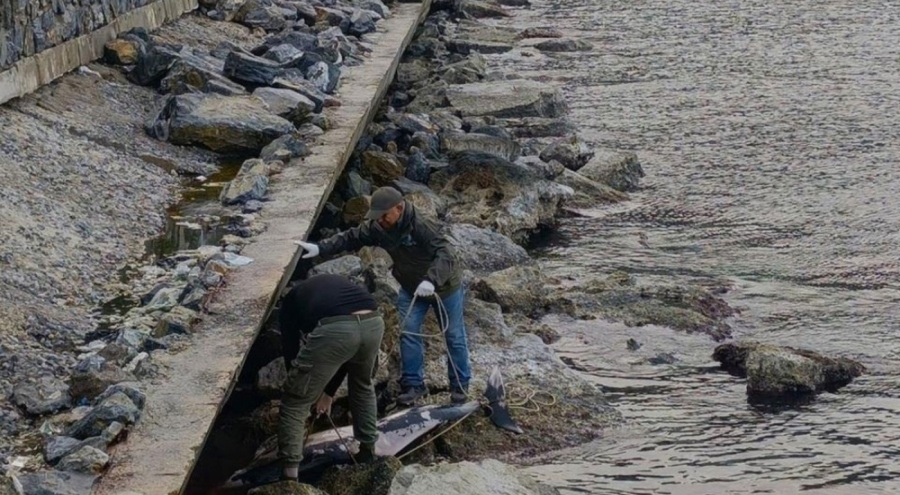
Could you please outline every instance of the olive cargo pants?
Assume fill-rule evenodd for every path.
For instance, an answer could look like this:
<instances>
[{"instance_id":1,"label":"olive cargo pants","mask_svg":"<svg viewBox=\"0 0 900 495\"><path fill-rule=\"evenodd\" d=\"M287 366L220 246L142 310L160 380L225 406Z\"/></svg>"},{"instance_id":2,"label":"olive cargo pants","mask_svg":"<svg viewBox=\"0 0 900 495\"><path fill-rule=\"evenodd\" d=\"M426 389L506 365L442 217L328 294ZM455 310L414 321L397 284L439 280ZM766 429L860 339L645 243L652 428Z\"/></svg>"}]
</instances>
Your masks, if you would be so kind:
<instances>
[{"instance_id":1,"label":"olive cargo pants","mask_svg":"<svg viewBox=\"0 0 900 495\"><path fill-rule=\"evenodd\" d=\"M348 364L347 373L350 411L352 412L354 437L362 444L374 444L377 438L376 420L377 416L376 399L372 376L384 330L384 321L377 312L361 315L351 315L323 318L309 336L307 342L294 361L283 390L278 429L279 460L286 466L299 464L303 457L305 424L313 404L318 400L327 384L344 363Z\"/></svg>"}]
</instances>

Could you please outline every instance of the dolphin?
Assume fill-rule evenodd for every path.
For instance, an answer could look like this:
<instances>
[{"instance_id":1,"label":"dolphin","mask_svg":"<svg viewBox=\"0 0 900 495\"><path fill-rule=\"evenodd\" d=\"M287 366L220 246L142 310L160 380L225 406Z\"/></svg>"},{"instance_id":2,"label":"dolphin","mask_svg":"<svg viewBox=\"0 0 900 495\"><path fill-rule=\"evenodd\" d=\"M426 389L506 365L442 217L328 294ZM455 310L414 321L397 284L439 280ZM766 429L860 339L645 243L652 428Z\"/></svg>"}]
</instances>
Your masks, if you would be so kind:
<instances>
[{"instance_id":1,"label":"dolphin","mask_svg":"<svg viewBox=\"0 0 900 495\"><path fill-rule=\"evenodd\" d=\"M378 438L374 448L377 456L396 456L427 434L462 420L481 408L477 400L458 405L429 405L400 410L377 421ZM353 437L352 425L308 435L304 447L304 458L300 465L299 481L313 484L328 466L352 463L351 455L358 452L359 444ZM254 460L249 466L234 473L220 489L224 491L250 488L278 481L281 473L281 466L277 458L277 437L270 437L258 448Z\"/></svg>"}]
</instances>

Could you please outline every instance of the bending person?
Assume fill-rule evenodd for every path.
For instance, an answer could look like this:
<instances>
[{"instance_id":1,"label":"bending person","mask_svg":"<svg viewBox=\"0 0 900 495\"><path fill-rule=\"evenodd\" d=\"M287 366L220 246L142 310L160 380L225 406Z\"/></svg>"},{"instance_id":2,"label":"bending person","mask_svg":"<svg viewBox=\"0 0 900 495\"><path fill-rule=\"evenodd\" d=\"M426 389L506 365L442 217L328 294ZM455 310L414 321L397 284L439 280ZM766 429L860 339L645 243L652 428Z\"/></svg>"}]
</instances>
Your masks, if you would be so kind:
<instances>
[{"instance_id":1,"label":"bending person","mask_svg":"<svg viewBox=\"0 0 900 495\"><path fill-rule=\"evenodd\" d=\"M329 389L332 396L344 378L343 369L348 378L349 404L353 419L353 435L360 443L360 450L356 458L360 463L374 459L377 415L376 398L372 377L384 330L383 320L377 311L377 303L367 290L342 276L327 274L311 277L294 287L284 298L280 312L280 327L288 376L283 390L278 429L278 455L283 467L283 479L297 479L298 467L303 457L305 426L312 405ZM307 344L300 349L301 335L306 335ZM316 408L321 412L324 408L321 400Z\"/></svg>"}]
</instances>

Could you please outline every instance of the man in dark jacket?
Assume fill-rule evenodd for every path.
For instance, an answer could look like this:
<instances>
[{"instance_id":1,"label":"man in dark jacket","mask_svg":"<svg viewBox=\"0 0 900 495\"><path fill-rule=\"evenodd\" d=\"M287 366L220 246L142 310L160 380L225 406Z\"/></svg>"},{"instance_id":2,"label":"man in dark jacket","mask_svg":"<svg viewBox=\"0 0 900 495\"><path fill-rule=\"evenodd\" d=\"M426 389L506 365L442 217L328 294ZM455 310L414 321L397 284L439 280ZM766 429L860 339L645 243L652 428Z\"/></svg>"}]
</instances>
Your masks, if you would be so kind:
<instances>
[{"instance_id":1,"label":"man in dark jacket","mask_svg":"<svg viewBox=\"0 0 900 495\"><path fill-rule=\"evenodd\" d=\"M461 273L452 247L444 235L439 222L418 214L414 206L403 198L400 192L390 187L381 187L373 193L365 223L324 240L317 244L295 241L307 251L305 258L357 250L364 246L379 246L389 253L393 261L392 274L401 285L397 305L403 324L400 348L402 373L401 384L403 390L397 401L403 404L411 404L429 393L424 381L424 347L421 327L429 308L433 307L439 320L446 329L444 336L448 351L448 374L452 402L459 403L466 400L471 375L463 313L464 294L461 284Z\"/></svg>"},{"instance_id":2,"label":"man in dark jacket","mask_svg":"<svg viewBox=\"0 0 900 495\"><path fill-rule=\"evenodd\" d=\"M384 330L383 320L377 310L377 302L366 289L339 275L325 274L311 277L294 287L283 299L280 311L280 328L288 377L283 390L278 429L279 457L283 466L283 478L296 479L303 452L306 422L312 405L318 399L317 409L321 412L331 404L323 404L324 392L331 399L346 375L348 379L348 396L353 419L353 432L360 445L357 461L366 461L374 459L376 437L377 408L372 376ZM301 335L306 335L306 345L300 350Z\"/></svg>"}]
</instances>

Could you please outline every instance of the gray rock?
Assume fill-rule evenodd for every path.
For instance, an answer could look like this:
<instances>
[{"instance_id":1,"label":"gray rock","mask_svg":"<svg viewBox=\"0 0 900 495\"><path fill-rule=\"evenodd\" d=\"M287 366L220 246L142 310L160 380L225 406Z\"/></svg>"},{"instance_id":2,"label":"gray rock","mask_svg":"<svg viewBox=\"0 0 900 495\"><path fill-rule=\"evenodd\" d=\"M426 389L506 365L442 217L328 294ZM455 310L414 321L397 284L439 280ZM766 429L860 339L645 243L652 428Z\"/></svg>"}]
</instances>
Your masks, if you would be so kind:
<instances>
[{"instance_id":1,"label":"gray rock","mask_svg":"<svg viewBox=\"0 0 900 495\"><path fill-rule=\"evenodd\" d=\"M392 113L387 116L397 127L411 134L418 132L423 132L431 134L437 133L439 129L436 125L432 123L431 118L426 114L396 113Z\"/></svg>"},{"instance_id":2,"label":"gray rock","mask_svg":"<svg viewBox=\"0 0 900 495\"><path fill-rule=\"evenodd\" d=\"M370 182L364 179L355 171L351 171L344 175L344 187L342 192L346 198L352 198L360 196L366 196L372 193L372 186Z\"/></svg>"},{"instance_id":3,"label":"gray rock","mask_svg":"<svg viewBox=\"0 0 900 495\"><path fill-rule=\"evenodd\" d=\"M19 478L25 495L89 495L96 476L87 474L57 471L53 470L24 474Z\"/></svg>"},{"instance_id":4,"label":"gray rock","mask_svg":"<svg viewBox=\"0 0 900 495\"><path fill-rule=\"evenodd\" d=\"M17 478L13 475L0 473L0 495L25 495L21 484Z\"/></svg>"},{"instance_id":5,"label":"gray rock","mask_svg":"<svg viewBox=\"0 0 900 495\"><path fill-rule=\"evenodd\" d=\"M286 44L287 43L275 46L266 51L262 57L271 60L279 64L284 64L298 58L304 54L304 52L292 45Z\"/></svg>"},{"instance_id":6,"label":"gray rock","mask_svg":"<svg viewBox=\"0 0 900 495\"><path fill-rule=\"evenodd\" d=\"M441 139L441 145L442 151L449 154L468 150L489 153L497 155L509 160L514 160L519 156L521 149L518 143L511 139L493 136L487 134L471 133L467 134L459 133L445 133Z\"/></svg>"},{"instance_id":7,"label":"gray rock","mask_svg":"<svg viewBox=\"0 0 900 495\"><path fill-rule=\"evenodd\" d=\"M257 86L271 86L276 78L282 73L283 69L281 65L273 61L242 52L233 51L226 57L224 67L224 74L229 78L242 84Z\"/></svg>"},{"instance_id":8,"label":"gray rock","mask_svg":"<svg viewBox=\"0 0 900 495\"><path fill-rule=\"evenodd\" d=\"M476 463L466 461L458 463L446 463L428 467L417 464L405 466L396 474L388 495L560 495L555 488L538 483L526 473L520 471L516 468L491 459L487 459Z\"/></svg>"},{"instance_id":9,"label":"gray rock","mask_svg":"<svg viewBox=\"0 0 900 495\"><path fill-rule=\"evenodd\" d=\"M264 198L268 187L269 178L264 175L254 174L238 175L224 188L220 194L220 201L225 205L241 204L251 200L260 200Z\"/></svg>"},{"instance_id":10,"label":"gray rock","mask_svg":"<svg viewBox=\"0 0 900 495\"><path fill-rule=\"evenodd\" d=\"M496 18L509 17L511 14L497 4L475 0L461 0L458 5L458 10L474 18Z\"/></svg>"},{"instance_id":11,"label":"gray rock","mask_svg":"<svg viewBox=\"0 0 900 495\"><path fill-rule=\"evenodd\" d=\"M134 69L127 73L128 80L136 84L143 86L156 86L167 73L169 69L178 57L176 53L166 48L158 46L153 46L144 53L139 56L139 59Z\"/></svg>"},{"instance_id":12,"label":"gray rock","mask_svg":"<svg viewBox=\"0 0 900 495\"><path fill-rule=\"evenodd\" d=\"M188 311L192 310L197 311L202 310L207 295L207 291L203 285L199 280L195 280L187 285L184 292L180 295L180 304ZM178 318L176 325L183 328L185 320ZM178 316L183 317L185 312L179 312ZM179 307L175 307L168 315L172 315L172 312Z\"/></svg>"},{"instance_id":13,"label":"gray rock","mask_svg":"<svg viewBox=\"0 0 900 495\"><path fill-rule=\"evenodd\" d=\"M283 77L276 78L272 84L273 87L293 90L310 99L316 106L314 110L317 113L321 112L324 106L326 95L316 87L314 83L306 79L305 75L297 69L289 69L284 72Z\"/></svg>"},{"instance_id":14,"label":"gray rock","mask_svg":"<svg viewBox=\"0 0 900 495\"><path fill-rule=\"evenodd\" d=\"M69 454L60 460L56 467L62 471L71 471L85 473L99 473L109 462L109 456L103 451L91 446L84 446Z\"/></svg>"},{"instance_id":15,"label":"gray rock","mask_svg":"<svg viewBox=\"0 0 900 495\"><path fill-rule=\"evenodd\" d=\"M253 96L258 98L263 101L271 112L291 122L296 126L301 125L306 122L315 109L315 103L308 98L292 90L276 88L262 87L257 89L253 92Z\"/></svg>"},{"instance_id":16,"label":"gray rock","mask_svg":"<svg viewBox=\"0 0 900 495\"><path fill-rule=\"evenodd\" d=\"M66 431L67 436L82 439L102 435L107 428L114 422L130 425L134 424L140 417L141 411L127 395L121 392L116 392L103 400L89 412L86 416L69 427Z\"/></svg>"},{"instance_id":17,"label":"gray rock","mask_svg":"<svg viewBox=\"0 0 900 495\"><path fill-rule=\"evenodd\" d=\"M753 399L787 399L800 398L825 391L833 392L845 386L867 370L863 365L851 359L826 357L813 351L753 342L741 342L720 345L714 350L713 358L720 363L722 368L734 375L747 378L747 394Z\"/></svg>"},{"instance_id":18,"label":"gray rock","mask_svg":"<svg viewBox=\"0 0 900 495\"><path fill-rule=\"evenodd\" d=\"M223 66L221 61L213 57L191 52L185 50L171 65L166 75L159 83L161 93L182 94L195 92L214 93L230 96L246 94L245 88L226 78L221 74Z\"/></svg>"},{"instance_id":19,"label":"gray rock","mask_svg":"<svg viewBox=\"0 0 900 495\"><path fill-rule=\"evenodd\" d=\"M254 200L250 200L243 205L242 210L241 208L242 213L255 213L261 211L263 208L263 203L259 201ZM217 286L220 278L215 280L209 279L211 280L201 279L201 282L208 288ZM208 281L212 281L212 285L209 284ZM225 248L228 249L231 244Z\"/></svg>"},{"instance_id":20,"label":"gray rock","mask_svg":"<svg viewBox=\"0 0 900 495\"><path fill-rule=\"evenodd\" d=\"M538 157L534 156L523 156L516 159L515 165L520 166L537 176L549 180L553 180L563 174L566 169L562 164L554 160L547 162L542 160Z\"/></svg>"},{"instance_id":21,"label":"gray rock","mask_svg":"<svg viewBox=\"0 0 900 495\"><path fill-rule=\"evenodd\" d=\"M645 175L641 165L635 153L629 152L621 152L606 150L597 150L593 158L578 172L592 180L606 185L619 191L628 192L637 190L641 179Z\"/></svg>"},{"instance_id":22,"label":"gray rock","mask_svg":"<svg viewBox=\"0 0 900 495\"><path fill-rule=\"evenodd\" d=\"M136 382L123 382L109 386L96 400L98 403L103 401L115 394L122 393L129 397L138 409L143 409L146 402L146 396L140 389L140 385Z\"/></svg>"},{"instance_id":23,"label":"gray rock","mask_svg":"<svg viewBox=\"0 0 900 495\"><path fill-rule=\"evenodd\" d=\"M132 376L113 363L107 362L104 358L95 355L87 358L78 364L69 379L70 391L73 400L78 401L85 398L91 399L103 393L109 386L120 382L133 380Z\"/></svg>"},{"instance_id":24,"label":"gray rock","mask_svg":"<svg viewBox=\"0 0 900 495\"><path fill-rule=\"evenodd\" d=\"M333 274L344 275L350 277L357 277L362 274L363 268L361 259L357 256L353 255L345 255L319 264L310 269L309 276L324 274Z\"/></svg>"},{"instance_id":25,"label":"gray rock","mask_svg":"<svg viewBox=\"0 0 900 495\"><path fill-rule=\"evenodd\" d=\"M22 408L30 415L40 415L47 414L71 407L71 398L69 394L69 386L63 381L51 376L44 376L34 380L20 382L14 389L12 397L13 403Z\"/></svg>"},{"instance_id":26,"label":"gray rock","mask_svg":"<svg viewBox=\"0 0 900 495\"><path fill-rule=\"evenodd\" d=\"M340 81L341 71L339 66L323 62L317 62L305 70L305 77L320 91L326 94L332 94L338 86Z\"/></svg>"},{"instance_id":27,"label":"gray rock","mask_svg":"<svg viewBox=\"0 0 900 495\"><path fill-rule=\"evenodd\" d=\"M356 9L351 15L349 19L350 23L348 31L348 34L359 37L376 31L376 22L380 15L365 9Z\"/></svg>"},{"instance_id":28,"label":"gray rock","mask_svg":"<svg viewBox=\"0 0 900 495\"><path fill-rule=\"evenodd\" d=\"M573 197L567 201L567 205L579 208L591 208L603 203L611 203L624 201L628 199L628 195L609 186L589 179L576 172L564 168L563 173L554 179L558 183L572 188L575 193Z\"/></svg>"},{"instance_id":29,"label":"gray rock","mask_svg":"<svg viewBox=\"0 0 900 495\"><path fill-rule=\"evenodd\" d=\"M178 334L190 334L194 323L197 319L197 312L182 306L176 306L164 315L160 319L153 333L153 337L157 338L161 338L173 333Z\"/></svg>"},{"instance_id":30,"label":"gray rock","mask_svg":"<svg viewBox=\"0 0 900 495\"><path fill-rule=\"evenodd\" d=\"M547 118L528 117L519 119L501 119L498 124L509 131L513 137L520 138L529 138L560 137L572 134L576 131L576 127L567 119L563 118Z\"/></svg>"},{"instance_id":31,"label":"gray rock","mask_svg":"<svg viewBox=\"0 0 900 495\"><path fill-rule=\"evenodd\" d=\"M563 38L563 33L559 30L552 27L533 27L524 29L520 34L520 37L524 39L529 38Z\"/></svg>"},{"instance_id":32,"label":"gray rock","mask_svg":"<svg viewBox=\"0 0 900 495\"><path fill-rule=\"evenodd\" d=\"M464 116L491 116L503 118L544 117L553 118L562 116L566 111L567 107L558 88L539 82L527 80L513 80L448 86L446 96L451 106L455 108Z\"/></svg>"},{"instance_id":33,"label":"gray rock","mask_svg":"<svg viewBox=\"0 0 900 495\"><path fill-rule=\"evenodd\" d=\"M547 147L539 154L540 158L546 162L557 161L565 166L568 170L579 171L594 156L594 152L589 149L585 144L576 138L572 138L554 142Z\"/></svg>"},{"instance_id":34,"label":"gray rock","mask_svg":"<svg viewBox=\"0 0 900 495\"><path fill-rule=\"evenodd\" d=\"M454 223L448 226L448 239L454 247L463 267L471 270L477 274L481 275L530 262L530 258L527 252L523 247L516 244L509 238L499 233L467 224Z\"/></svg>"},{"instance_id":35,"label":"gray rock","mask_svg":"<svg viewBox=\"0 0 900 495\"><path fill-rule=\"evenodd\" d=\"M302 140L306 140L311 141L320 136L325 132L322 127L309 123L311 124L305 124L299 128L296 133L296 137Z\"/></svg>"},{"instance_id":36,"label":"gray rock","mask_svg":"<svg viewBox=\"0 0 900 495\"><path fill-rule=\"evenodd\" d=\"M535 47L539 50L547 52L564 52L585 51L589 51L593 49L593 46L589 43L583 40L577 39L552 39L536 44Z\"/></svg>"},{"instance_id":37,"label":"gray rock","mask_svg":"<svg viewBox=\"0 0 900 495\"><path fill-rule=\"evenodd\" d=\"M277 398L281 396L282 388L287 378L287 371L284 357L279 357L260 369L257 375L256 387L260 394L269 398Z\"/></svg>"},{"instance_id":38,"label":"gray rock","mask_svg":"<svg viewBox=\"0 0 900 495\"><path fill-rule=\"evenodd\" d=\"M352 3L360 8L375 12L383 19L388 17L391 12L389 8L380 0L356 0Z\"/></svg>"},{"instance_id":39,"label":"gray rock","mask_svg":"<svg viewBox=\"0 0 900 495\"><path fill-rule=\"evenodd\" d=\"M261 28L267 31L281 31L287 24L283 13L280 8L273 6L268 6L257 0L247 0L235 14L233 21L251 28Z\"/></svg>"},{"instance_id":40,"label":"gray rock","mask_svg":"<svg viewBox=\"0 0 900 495\"><path fill-rule=\"evenodd\" d=\"M81 446L82 441L71 437L61 436L56 436L48 439L45 446L44 458L49 464L54 464L60 459L74 451Z\"/></svg>"},{"instance_id":41,"label":"gray rock","mask_svg":"<svg viewBox=\"0 0 900 495\"><path fill-rule=\"evenodd\" d=\"M307 145L303 141L300 130L296 133L292 134L287 134L273 141L260 151L260 159L267 161L279 160L286 163L295 158L301 158L309 156L311 152Z\"/></svg>"},{"instance_id":42,"label":"gray rock","mask_svg":"<svg viewBox=\"0 0 900 495\"><path fill-rule=\"evenodd\" d=\"M411 147L407 160L405 174L404 172L405 177L411 180L422 183L427 183L430 176L431 170L429 163L422 152L417 147Z\"/></svg>"},{"instance_id":43,"label":"gray rock","mask_svg":"<svg viewBox=\"0 0 900 495\"><path fill-rule=\"evenodd\" d=\"M547 291L544 278L538 266L534 265L519 265L491 273L471 283L470 289L475 296L485 301L499 304L504 313L514 312L536 317L543 313L547 302Z\"/></svg>"},{"instance_id":44,"label":"gray rock","mask_svg":"<svg viewBox=\"0 0 900 495\"><path fill-rule=\"evenodd\" d=\"M447 43L447 48L456 53L467 55L474 53L487 54L503 53L511 50L518 41L519 34L517 30L508 28L499 28L472 21L460 21L454 33Z\"/></svg>"},{"instance_id":45,"label":"gray rock","mask_svg":"<svg viewBox=\"0 0 900 495\"><path fill-rule=\"evenodd\" d=\"M178 304L178 300L182 290L181 288L163 288L156 292L156 293L146 306L147 311L163 310L164 311L171 309Z\"/></svg>"},{"instance_id":46,"label":"gray rock","mask_svg":"<svg viewBox=\"0 0 900 495\"><path fill-rule=\"evenodd\" d=\"M257 98L236 96L230 97L215 95L178 95L169 97L154 119L147 124L146 129L151 136L180 145L200 145L218 152L256 152L278 137L294 130L294 126L286 120L271 114Z\"/></svg>"}]
</instances>

